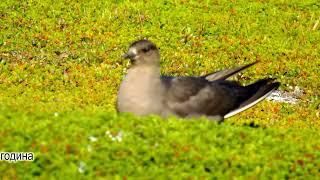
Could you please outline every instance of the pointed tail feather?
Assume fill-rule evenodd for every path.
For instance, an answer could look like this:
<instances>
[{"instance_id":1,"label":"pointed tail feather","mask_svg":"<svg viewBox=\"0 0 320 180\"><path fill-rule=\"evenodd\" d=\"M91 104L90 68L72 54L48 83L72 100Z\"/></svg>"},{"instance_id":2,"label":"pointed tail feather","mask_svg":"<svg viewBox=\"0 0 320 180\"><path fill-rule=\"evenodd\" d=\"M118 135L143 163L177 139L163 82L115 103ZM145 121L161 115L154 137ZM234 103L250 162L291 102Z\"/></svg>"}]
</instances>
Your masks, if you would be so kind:
<instances>
[{"instance_id":1,"label":"pointed tail feather","mask_svg":"<svg viewBox=\"0 0 320 180\"><path fill-rule=\"evenodd\" d=\"M251 90L256 91L256 93L248 99L242 103L241 104L238 108L230 112L224 116L224 118L228 118L245 110L253 106L263 100L267 97L275 90L280 86L280 83L278 82L273 82L273 79L265 79L257 82L248 86L248 88L253 89Z\"/></svg>"},{"instance_id":2,"label":"pointed tail feather","mask_svg":"<svg viewBox=\"0 0 320 180\"><path fill-rule=\"evenodd\" d=\"M220 80L224 80L232 76L233 75L242 71L245 69L246 69L257 63L259 61L255 61L257 62L251 63L247 65L242 66L230 69L222 70L216 72L203 76L206 80L211 81Z\"/></svg>"}]
</instances>

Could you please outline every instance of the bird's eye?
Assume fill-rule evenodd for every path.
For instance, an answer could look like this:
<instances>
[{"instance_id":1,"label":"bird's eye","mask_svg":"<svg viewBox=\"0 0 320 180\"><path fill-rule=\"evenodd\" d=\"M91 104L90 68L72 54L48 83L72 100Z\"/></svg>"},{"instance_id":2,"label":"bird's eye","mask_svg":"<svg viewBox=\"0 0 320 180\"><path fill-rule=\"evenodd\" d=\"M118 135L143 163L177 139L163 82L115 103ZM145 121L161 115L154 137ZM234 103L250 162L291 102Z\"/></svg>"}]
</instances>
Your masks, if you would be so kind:
<instances>
[{"instance_id":1,"label":"bird's eye","mask_svg":"<svg viewBox=\"0 0 320 180\"><path fill-rule=\"evenodd\" d=\"M141 50L145 53L149 51L151 49L149 48L144 48Z\"/></svg>"}]
</instances>

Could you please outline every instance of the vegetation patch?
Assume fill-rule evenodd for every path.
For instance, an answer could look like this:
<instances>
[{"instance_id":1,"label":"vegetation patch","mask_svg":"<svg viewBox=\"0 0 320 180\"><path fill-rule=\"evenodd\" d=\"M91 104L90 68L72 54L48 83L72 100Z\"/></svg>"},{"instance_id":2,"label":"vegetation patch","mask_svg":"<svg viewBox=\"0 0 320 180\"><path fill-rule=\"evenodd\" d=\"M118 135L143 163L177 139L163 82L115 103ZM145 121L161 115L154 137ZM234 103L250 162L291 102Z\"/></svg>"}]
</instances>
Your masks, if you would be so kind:
<instances>
[{"instance_id":1,"label":"vegetation patch","mask_svg":"<svg viewBox=\"0 0 320 180\"><path fill-rule=\"evenodd\" d=\"M12 163L0 161L1 179L26 178L30 179L35 177L46 178L124 178L146 177L151 178L234 178L313 178L319 176L320 162L319 130L320 126L320 85L319 81L320 55L320 4L317 0L297 1L211 1L206 2L188 1L101 1L95 0L86 2L70 1L23 1L5 0L0 3L0 152L34 152L36 159L32 162L20 162ZM256 61L261 62L235 78L246 84L265 77L277 78L281 83L281 91L290 91L297 86L305 92L297 104L290 104L265 101L246 111L219 124L203 119L184 120L171 117L165 120L155 116L143 117L136 117L130 114L116 114L115 103L118 87L129 63L120 58L131 42L142 38L148 38L160 46L162 73L170 75L200 75L221 69L247 64Z\"/></svg>"}]
</instances>

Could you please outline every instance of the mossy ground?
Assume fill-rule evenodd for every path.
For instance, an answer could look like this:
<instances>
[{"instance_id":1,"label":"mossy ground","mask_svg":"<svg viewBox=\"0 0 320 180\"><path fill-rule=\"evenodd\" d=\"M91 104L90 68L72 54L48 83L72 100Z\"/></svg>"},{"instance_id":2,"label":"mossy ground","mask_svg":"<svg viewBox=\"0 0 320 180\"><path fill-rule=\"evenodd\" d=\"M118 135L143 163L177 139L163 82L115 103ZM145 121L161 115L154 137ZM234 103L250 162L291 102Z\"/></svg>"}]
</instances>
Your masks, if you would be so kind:
<instances>
[{"instance_id":1,"label":"mossy ground","mask_svg":"<svg viewBox=\"0 0 320 180\"><path fill-rule=\"evenodd\" d=\"M194 1L80 1L21 1L5 0L0 3L0 152L11 151L34 152L36 157L35 162L0 163L0 169L3 179L40 177L41 178L90 178L105 177L122 178L131 177L180 178L205 177L230 178L234 177L245 178L288 178L305 177L309 179L320 175L320 136L318 132L320 127L320 90L320 45L320 4L317 0L291 1ZM242 65L259 59L260 63L244 72L238 79L246 83L265 77L277 78L282 84L280 90L290 90L290 87L299 86L305 93L297 105L264 101L249 110L218 124L203 119L186 121L172 117L166 120L154 116L141 118L126 114L117 114L115 110L115 102L117 90L128 63L119 58L132 41L146 37L153 41L161 48L162 58L162 73L172 75L200 75L224 68ZM115 137L120 131L122 135L122 142L114 141L106 134L107 130Z\"/></svg>"}]
</instances>

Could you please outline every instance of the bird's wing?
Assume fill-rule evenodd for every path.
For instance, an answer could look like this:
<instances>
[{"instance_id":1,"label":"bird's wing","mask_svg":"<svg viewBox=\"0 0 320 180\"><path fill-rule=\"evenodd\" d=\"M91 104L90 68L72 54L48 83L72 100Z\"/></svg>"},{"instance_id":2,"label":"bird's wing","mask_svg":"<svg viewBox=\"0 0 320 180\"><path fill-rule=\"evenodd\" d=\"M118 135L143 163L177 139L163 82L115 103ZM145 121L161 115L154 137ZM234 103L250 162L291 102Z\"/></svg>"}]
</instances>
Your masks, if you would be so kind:
<instances>
[{"instance_id":1,"label":"bird's wing","mask_svg":"<svg viewBox=\"0 0 320 180\"><path fill-rule=\"evenodd\" d=\"M202 77L209 81L224 80L232 76L233 75L242 71L245 69L246 69L257 63L259 61L255 61L257 62L251 63L247 65L242 66L230 69L221 70L210 74L208 74Z\"/></svg>"},{"instance_id":2,"label":"bird's wing","mask_svg":"<svg viewBox=\"0 0 320 180\"><path fill-rule=\"evenodd\" d=\"M262 79L246 87L248 90L252 91L252 96L244 101L235 109L225 115L224 118L228 118L245 110L255 105L266 98L267 97L275 90L280 86L280 83L278 82L274 82L274 80L272 79Z\"/></svg>"},{"instance_id":3,"label":"bird's wing","mask_svg":"<svg viewBox=\"0 0 320 180\"><path fill-rule=\"evenodd\" d=\"M249 108L261 101L271 93L271 92L279 87L280 83L275 82L271 79L263 79L244 87L232 81L221 81L221 80L210 82L201 77L173 77L167 76L162 78L162 83L166 86L167 92L165 100L170 111L180 116L184 117L192 115L220 116L224 118L228 118Z\"/></svg>"},{"instance_id":4,"label":"bird's wing","mask_svg":"<svg viewBox=\"0 0 320 180\"><path fill-rule=\"evenodd\" d=\"M210 82L203 78L191 77L173 77L167 76L162 78L162 80L167 89L167 92L165 100L167 105L171 112L183 117L195 115L202 115L211 116L220 115L222 116L239 106L240 102L238 102L237 96L234 96L234 93L240 93L241 86L238 85L231 82L229 83L214 83Z\"/></svg>"}]
</instances>

